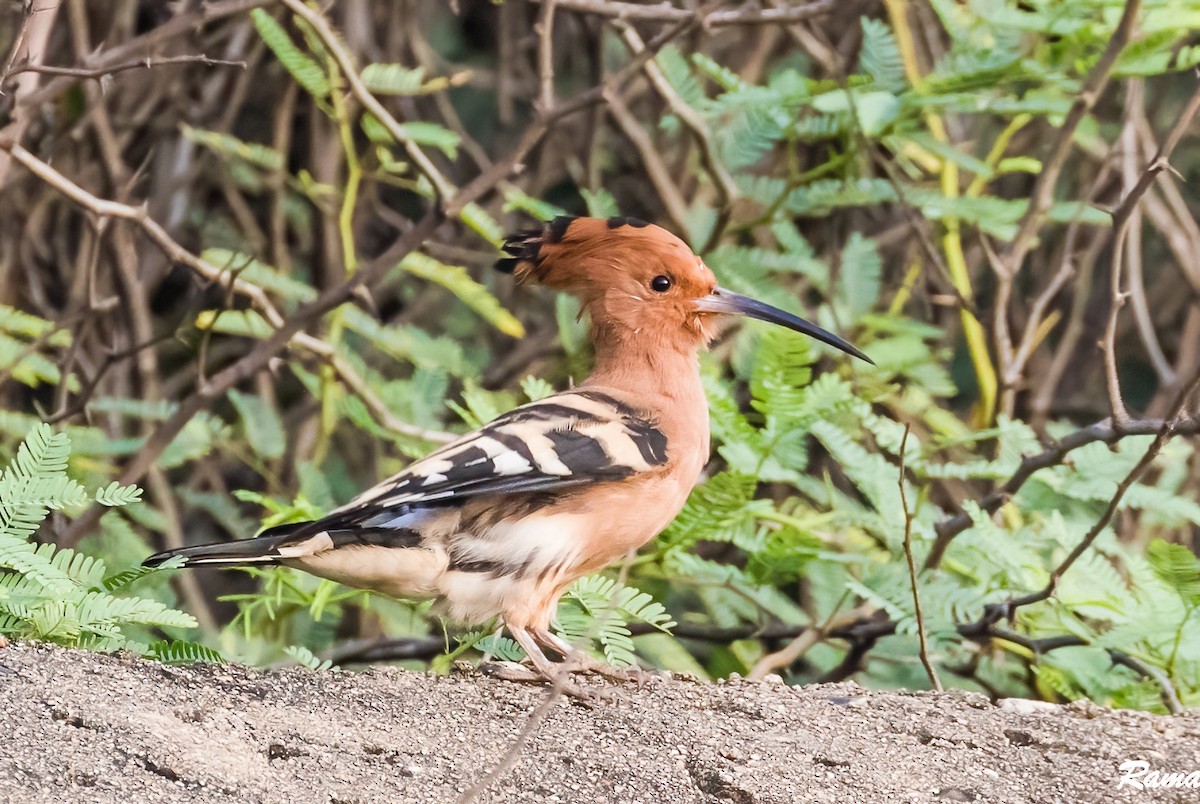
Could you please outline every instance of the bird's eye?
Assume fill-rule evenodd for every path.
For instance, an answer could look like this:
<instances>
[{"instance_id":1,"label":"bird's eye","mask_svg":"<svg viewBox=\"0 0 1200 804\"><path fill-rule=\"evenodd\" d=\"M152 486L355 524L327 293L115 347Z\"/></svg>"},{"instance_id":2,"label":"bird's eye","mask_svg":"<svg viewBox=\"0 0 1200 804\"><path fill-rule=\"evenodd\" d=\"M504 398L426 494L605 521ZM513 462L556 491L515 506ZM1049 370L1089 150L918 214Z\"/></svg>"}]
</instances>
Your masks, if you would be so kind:
<instances>
[{"instance_id":1,"label":"bird's eye","mask_svg":"<svg viewBox=\"0 0 1200 804\"><path fill-rule=\"evenodd\" d=\"M665 275L657 275L651 282L651 288L658 293L663 293L669 290L672 284L671 278Z\"/></svg>"}]
</instances>

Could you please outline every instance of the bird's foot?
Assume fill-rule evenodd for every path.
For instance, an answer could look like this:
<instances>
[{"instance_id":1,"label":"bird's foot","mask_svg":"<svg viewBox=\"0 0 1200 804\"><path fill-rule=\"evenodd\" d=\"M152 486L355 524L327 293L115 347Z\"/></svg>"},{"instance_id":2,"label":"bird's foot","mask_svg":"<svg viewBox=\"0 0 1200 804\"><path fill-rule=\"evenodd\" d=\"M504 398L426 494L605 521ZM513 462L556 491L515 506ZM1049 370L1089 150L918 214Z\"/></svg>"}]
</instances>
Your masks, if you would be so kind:
<instances>
[{"instance_id":1,"label":"bird's foot","mask_svg":"<svg viewBox=\"0 0 1200 804\"><path fill-rule=\"evenodd\" d=\"M610 700L613 696L612 691L599 687L590 687L578 685L571 677L572 669L557 665L547 673L526 665L510 661L496 660L482 663L478 668L481 673L506 681L526 683L548 684L556 691L590 706L602 700Z\"/></svg>"},{"instance_id":2,"label":"bird's foot","mask_svg":"<svg viewBox=\"0 0 1200 804\"><path fill-rule=\"evenodd\" d=\"M621 683L636 682L640 687L656 674L635 666L619 668L597 660L579 651L575 651L561 663L566 667L566 672L581 673L600 676L614 682Z\"/></svg>"},{"instance_id":3,"label":"bird's foot","mask_svg":"<svg viewBox=\"0 0 1200 804\"><path fill-rule=\"evenodd\" d=\"M527 666L514 661L486 661L479 666L479 672L506 682L515 682L519 684L550 684L554 690L583 703L591 704L607 696L604 691L576 684L571 678L569 671L560 671L548 676Z\"/></svg>"},{"instance_id":4,"label":"bird's foot","mask_svg":"<svg viewBox=\"0 0 1200 804\"><path fill-rule=\"evenodd\" d=\"M580 648L569 643L548 631L535 631L531 635L534 642L549 648L564 657L559 666L565 668L567 672L597 675L618 683L635 682L640 686L653 675L637 667L619 668L594 658Z\"/></svg>"}]
</instances>

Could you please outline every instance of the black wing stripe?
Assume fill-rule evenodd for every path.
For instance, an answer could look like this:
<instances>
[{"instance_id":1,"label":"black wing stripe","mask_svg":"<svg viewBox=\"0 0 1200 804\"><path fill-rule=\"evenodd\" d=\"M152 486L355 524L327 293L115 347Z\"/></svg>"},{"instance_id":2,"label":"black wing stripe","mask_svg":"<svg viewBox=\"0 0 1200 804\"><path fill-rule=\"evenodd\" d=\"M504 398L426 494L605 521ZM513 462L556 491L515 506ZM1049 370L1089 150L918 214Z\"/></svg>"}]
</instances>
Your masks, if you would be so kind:
<instances>
[{"instance_id":1,"label":"black wing stripe","mask_svg":"<svg viewBox=\"0 0 1200 804\"><path fill-rule=\"evenodd\" d=\"M573 391L573 394L608 406L618 413L622 418L646 421L645 413L602 392L589 389Z\"/></svg>"},{"instance_id":2,"label":"black wing stripe","mask_svg":"<svg viewBox=\"0 0 1200 804\"><path fill-rule=\"evenodd\" d=\"M592 474L606 476L614 474L626 476L632 472L632 468L615 464L600 442L589 436L573 430L562 430L546 433L560 459L572 473L577 475Z\"/></svg>"},{"instance_id":3,"label":"black wing stripe","mask_svg":"<svg viewBox=\"0 0 1200 804\"><path fill-rule=\"evenodd\" d=\"M491 438L502 445L525 461L528 465L527 471L535 467L545 472L545 468L534 457L531 445L519 435L513 433L505 428L497 428L487 433ZM518 472L500 469L499 474L515 474Z\"/></svg>"},{"instance_id":4,"label":"black wing stripe","mask_svg":"<svg viewBox=\"0 0 1200 804\"><path fill-rule=\"evenodd\" d=\"M646 463L652 466L659 466L667 461L667 440L665 434L656 428L648 425L634 426L633 435L633 440Z\"/></svg>"},{"instance_id":5,"label":"black wing stripe","mask_svg":"<svg viewBox=\"0 0 1200 804\"><path fill-rule=\"evenodd\" d=\"M326 529L334 548L353 546L375 546L393 548L409 548L420 547L422 540L420 533L408 528L378 528Z\"/></svg>"},{"instance_id":6,"label":"black wing stripe","mask_svg":"<svg viewBox=\"0 0 1200 804\"><path fill-rule=\"evenodd\" d=\"M629 431L631 438L638 448L644 461L651 467L661 465L667 461L667 440L665 434L654 425L643 412L600 391L587 389L574 392L575 395L609 406L620 415Z\"/></svg>"},{"instance_id":7,"label":"black wing stripe","mask_svg":"<svg viewBox=\"0 0 1200 804\"><path fill-rule=\"evenodd\" d=\"M454 459L456 463L466 466L472 466L481 464L490 460L485 450L476 445L471 445L457 454Z\"/></svg>"}]
</instances>

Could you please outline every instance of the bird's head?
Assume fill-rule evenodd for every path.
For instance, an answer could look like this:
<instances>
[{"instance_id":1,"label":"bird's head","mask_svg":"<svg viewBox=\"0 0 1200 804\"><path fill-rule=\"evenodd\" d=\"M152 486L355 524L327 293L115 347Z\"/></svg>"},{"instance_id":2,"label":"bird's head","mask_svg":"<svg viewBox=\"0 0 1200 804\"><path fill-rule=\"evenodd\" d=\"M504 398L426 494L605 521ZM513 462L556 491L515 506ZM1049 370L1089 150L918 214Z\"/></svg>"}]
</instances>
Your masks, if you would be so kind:
<instances>
[{"instance_id":1,"label":"bird's head","mask_svg":"<svg viewBox=\"0 0 1200 804\"><path fill-rule=\"evenodd\" d=\"M503 248L509 256L496 262L497 270L514 275L518 281L536 280L547 286L576 295L591 318L596 338L656 338L692 349L705 344L716 335L716 318L726 315L742 315L777 324L815 338L871 363L866 355L836 335L790 313L719 287L711 270L683 241L661 227L631 218L587 218L559 217L539 228L508 237Z\"/></svg>"}]
</instances>

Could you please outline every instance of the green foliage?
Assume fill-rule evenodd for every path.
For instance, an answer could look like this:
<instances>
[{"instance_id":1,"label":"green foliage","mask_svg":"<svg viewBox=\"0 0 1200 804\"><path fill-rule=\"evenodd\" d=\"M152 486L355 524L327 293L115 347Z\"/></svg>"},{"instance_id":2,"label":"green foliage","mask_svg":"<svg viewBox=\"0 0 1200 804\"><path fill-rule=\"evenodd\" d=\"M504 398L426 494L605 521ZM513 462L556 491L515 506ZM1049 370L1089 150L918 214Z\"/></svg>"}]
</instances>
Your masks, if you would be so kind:
<instances>
[{"instance_id":1,"label":"green foliage","mask_svg":"<svg viewBox=\"0 0 1200 804\"><path fill-rule=\"evenodd\" d=\"M58 346L70 345L70 333L56 328L53 323L0 303L0 376L9 374L18 381L31 386L36 386L41 383L56 384L62 380L57 366L40 351L39 344Z\"/></svg>"},{"instance_id":2,"label":"green foliage","mask_svg":"<svg viewBox=\"0 0 1200 804\"><path fill-rule=\"evenodd\" d=\"M326 73L316 61L298 48L283 27L267 12L261 9L255 9L251 13L254 24L261 38L296 82L317 100L324 100L330 93L331 87Z\"/></svg>"},{"instance_id":3,"label":"green foliage","mask_svg":"<svg viewBox=\"0 0 1200 804\"><path fill-rule=\"evenodd\" d=\"M148 629L185 630L196 627L195 618L147 597L116 595L153 571L142 568L109 575L103 561L69 549L57 549L51 544L36 545L30 539L51 511L77 510L91 499L82 486L66 474L71 445L67 435L53 432L49 425L37 424L19 446L15 458L0 474L0 566L6 570L0 577L0 634L11 637L39 639L64 645L106 650L124 649L155 656L173 655L174 648L151 647L144 639ZM112 484L95 492L95 501L107 506L122 506L138 501L140 489ZM163 567L178 568L180 560Z\"/></svg>"},{"instance_id":4,"label":"green foliage","mask_svg":"<svg viewBox=\"0 0 1200 804\"><path fill-rule=\"evenodd\" d=\"M503 333L513 337L524 336L524 327L511 313L504 309L492 293L469 276L465 268L446 264L425 255L413 253L400 262L401 268L411 274L435 282L449 290L462 302Z\"/></svg>"},{"instance_id":5,"label":"green foliage","mask_svg":"<svg viewBox=\"0 0 1200 804\"><path fill-rule=\"evenodd\" d=\"M218 652L199 643L182 640L156 641L150 645L149 656L166 664L180 664L203 663L217 664L224 663L224 657Z\"/></svg>"},{"instance_id":6,"label":"green foliage","mask_svg":"<svg viewBox=\"0 0 1200 804\"><path fill-rule=\"evenodd\" d=\"M283 424L274 408L260 397L231 390L228 395L242 422L242 433L254 452L265 459L276 459L282 456L286 447L286 439Z\"/></svg>"},{"instance_id":7,"label":"green foliage","mask_svg":"<svg viewBox=\"0 0 1200 804\"><path fill-rule=\"evenodd\" d=\"M666 632L675 624L661 603L654 601L651 596L632 587L619 585L614 579L598 576L590 576L577 581L568 591L560 604L557 614L557 631L572 644L598 647L608 663L618 667L633 665L635 648L628 627L629 622L644 623Z\"/></svg>"},{"instance_id":8,"label":"green foliage","mask_svg":"<svg viewBox=\"0 0 1200 804\"><path fill-rule=\"evenodd\" d=\"M293 659L302 666L316 672L320 672L338 668L335 667L330 660L322 660L305 647L292 645L284 649L284 653Z\"/></svg>"},{"instance_id":9,"label":"green foliage","mask_svg":"<svg viewBox=\"0 0 1200 804\"><path fill-rule=\"evenodd\" d=\"M656 545L655 561L672 583L704 589L701 600L708 618L723 626L756 622L768 612L788 620L799 613L762 593L801 582L810 588L804 615L815 625L862 604L884 611L897 625L889 655L915 656L917 621L902 549L903 529L897 462L903 427L878 415L856 395L851 385L828 373L807 385L808 360L789 346L794 335L755 337L743 379L752 393L748 411L736 406L726 380L712 379L710 399L718 450L732 468L697 488L681 514ZM983 654L984 674L1002 679L1005 693L1090 698L1115 705L1160 708L1157 687L1126 669L1111 673L1112 650L1130 655L1169 679L1187 706L1200 701L1200 669L1194 649L1200 624L1192 615L1200 600L1200 561L1184 546L1153 540L1146 559L1108 534L1065 575L1051 600L1021 609L1014 625L1023 638L1035 641L1070 634L1085 644L1077 648L1033 655L1018 642L997 642L1032 664L1039 687L1023 690L1024 679L1006 673L1003 655ZM958 627L980 617L986 605L1042 587L1050 571L1082 537L1145 448L1147 438L1126 438L1115 451L1100 443L1077 450L1075 467L1057 466L1036 475L995 519L969 504L973 524L954 540L939 568L920 575L926 630L933 641L936 661L953 664L973 651L958 635ZM1040 448L1024 423L1002 419L995 428L967 440L909 436L905 457L913 539L919 563L936 539L935 525L952 515L921 490L938 479L989 480L1011 476L1023 456ZM878 684L920 685L923 671L915 664L898 665L877 661L868 668L867 678ZM1200 524L1200 512L1186 500L1157 510L1157 527L1169 529ZM1134 510L1175 498L1152 481L1133 486L1126 500ZM1162 477L1195 458L1194 449L1178 443L1163 456ZM850 484L848 491L822 472L811 442L818 443ZM733 547L719 564L696 558L721 543ZM863 387L872 387L877 370L859 370ZM973 452L987 445L995 458L983 461ZM762 654L744 655L743 671ZM775 491L764 499L761 491L769 480ZM821 666L830 670L838 656L830 655Z\"/></svg>"}]
</instances>

